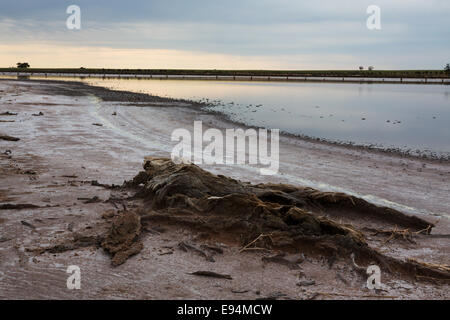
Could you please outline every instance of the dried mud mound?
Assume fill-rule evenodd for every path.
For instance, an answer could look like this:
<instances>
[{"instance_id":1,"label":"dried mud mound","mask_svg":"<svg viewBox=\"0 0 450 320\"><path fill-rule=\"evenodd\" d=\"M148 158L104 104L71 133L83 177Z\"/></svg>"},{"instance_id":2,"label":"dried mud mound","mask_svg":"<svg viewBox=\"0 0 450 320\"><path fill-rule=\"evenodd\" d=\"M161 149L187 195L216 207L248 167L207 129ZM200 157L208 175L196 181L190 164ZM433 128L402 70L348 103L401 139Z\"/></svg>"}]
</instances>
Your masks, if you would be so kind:
<instances>
[{"instance_id":1,"label":"dried mud mound","mask_svg":"<svg viewBox=\"0 0 450 320\"><path fill-rule=\"evenodd\" d=\"M139 240L141 229L140 217L132 212L125 212L113 220L111 227L101 245L104 249L112 255L112 265L118 265L123 264L129 257L138 253L143 249L143 245Z\"/></svg>"},{"instance_id":2,"label":"dried mud mound","mask_svg":"<svg viewBox=\"0 0 450 320\"><path fill-rule=\"evenodd\" d=\"M341 193L321 192L313 189L277 184L264 184L254 185L238 181L221 175L216 176L192 164L175 164L170 159L148 157L144 163L144 171L140 172L133 180L125 183L124 187L137 189L136 196L144 198L146 204L141 217L142 223L150 223L156 221L184 225L230 241L238 241L246 248L259 247L298 250L325 255L333 259L337 257L349 259L352 254L356 256L360 263L376 262L393 272L405 273L413 276L446 279L450 279L450 269L446 266L435 266L410 260L402 261L384 255L368 245L362 232L352 225L339 223L325 216L328 212L361 216L368 216L425 233L431 232L433 224L416 217L409 216L393 209L375 206L362 199Z\"/></svg>"},{"instance_id":3,"label":"dried mud mound","mask_svg":"<svg viewBox=\"0 0 450 320\"><path fill-rule=\"evenodd\" d=\"M130 257L138 253L144 248L140 238L141 228L140 216L131 211L112 212L108 211L103 214L104 221L95 225L88 229L92 231L82 233L74 232L72 237L58 242L57 244L47 247L27 248L27 251L42 254L47 252L52 254L75 250L86 247L95 247L102 248L112 256L111 262L114 267L123 264Z\"/></svg>"}]
</instances>

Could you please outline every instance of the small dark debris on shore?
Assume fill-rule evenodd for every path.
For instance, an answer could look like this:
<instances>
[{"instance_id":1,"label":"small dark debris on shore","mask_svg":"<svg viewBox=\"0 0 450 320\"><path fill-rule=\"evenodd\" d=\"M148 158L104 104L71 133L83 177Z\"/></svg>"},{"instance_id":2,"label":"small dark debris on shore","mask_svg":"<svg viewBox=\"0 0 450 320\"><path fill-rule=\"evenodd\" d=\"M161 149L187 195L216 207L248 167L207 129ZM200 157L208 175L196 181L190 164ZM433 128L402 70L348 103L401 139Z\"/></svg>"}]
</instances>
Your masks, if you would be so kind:
<instances>
[{"instance_id":1,"label":"small dark debris on shore","mask_svg":"<svg viewBox=\"0 0 450 320\"><path fill-rule=\"evenodd\" d=\"M255 300L277 300L278 298L287 297L287 295L281 292L274 292L265 297L256 298Z\"/></svg>"},{"instance_id":2,"label":"small dark debris on shore","mask_svg":"<svg viewBox=\"0 0 450 320\"><path fill-rule=\"evenodd\" d=\"M27 170L19 172L22 174L29 175L36 175L37 173L36 171L30 170Z\"/></svg>"},{"instance_id":3,"label":"small dark debris on shore","mask_svg":"<svg viewBox=\"0 0 450 320\"><path fill-rule=\"evenodd\" d=\"M79 200L83 201L84 204L94 203L98 203L103 201L97 196L95 196L91 198L86 198L80 197L76 199Z\"/></svg>"},{"instance_id":4,"label":"small dark debris on shore","mask_svg":"<svg viewBox=\"0 0 450 320\"><path fill-rule=\"evenodd\" d=\"M189 274L193 275L200 276L217 278L224 279L232 280L232 278L230 275L224 274L220 274L215 272L209 271L197 271Z\"/></svg>"},{"instance_id":5,"label":"small dark debris on shore","mask_svg":"<svg viewBox=\"0 0 450 320\"><path fill-rule=\"evenodd\" d=\"M178 244L178 248L185 252L192 251L203 257L208 261L211 262L215 262L215 260L211 254L205 250L203 250L199 248L195 245L191 243L183 241L182 241Z\"/></svg>"},{"instance_id":6,"label":"small dark debris on shore","mask_svg":"<svg viewBox=\"0 0 450 320\"><path fill-rule=\"evenodd\" d=\"M269 257L262 257L261 260L266 263L270 262L284 265L288 267L289 269L293 270L300 269L300 268L299 264L303 262L304 258L300 255L287 255L284 253L280 253Z\"/></svg>"},{"instance_id":7,"label":"small dark debris on shore","mask_svg":"<svg viewBox=\"0 0 450 320\"><path fill-rule=\"evenodd\" d=\"M244 290L246 289L242 290L232 289L231 292L237 294L241 294L249 292L249 290Z\"/></svg>"},{"instance_id":8,"label":"small dark debris on shore","mask_svg":"<svg viewBox=\"0 0 450 320\"><path fill-rule=\"evenodd\" d=\"M303 279L301 280L295 285L300 286L311 286L316 284L315 280L311 279Z\"/></svg>"},{"instance_id":9,"label":"small dark debris on shore","mask_svg":"<svg viewBox=\"0 0 450 320\"><path fill-rule=\"evenodd\" d=\"M0 135L0 140L11 141L16 142L14 141L18 141L21 139L19 138L6 135Z\"/></svg>"},{"instance_id":10,"label":"small dark debris on shore","mask_svg":"<svg viewBox=\"0 0 450 320\"><path fill-rule=\"evenodd\" d=\"M104 124L96 123L91 124L93 125L102 127L103 125Z\"/></svg>"},{"instance_id":11,"label":"small dark debris on shore","mask_svg":"<svg viewBox=\"0 0 450 320\"><path fill-rule=\"evenodd\" d=\"M0 116L14 116L18 115L18 113L14 113L7 111L3 113L0 113Z\"/></svg>"},{"instance_id":12,"label":"small dark debris on shore","mask_svg":"<svg viewBox=\"0 0 450 320\"><path fill-rule=\"evenodd\" d=\"M69 178L73 178L74 179L79 177L75 175L63 175L60 177Z\"/></svg>"},{"instance_id":13,"label":"small dark debris on shore","mask_svg":"<svg viewBox=\"0 0 450 320\"><path fill-rule=\"evenodd\" d=\"M102 187L108 189L117 189L121 188L121 186L112 184L113 185L104 184L100 183L96 180L91 180L93 181L83 181L91 184L91 186L95 186Z\"/></svg>"},{"instance_id":14,"label":"small dark debris on shore","mask_svg":"<svg viewBox=\"0 0 450 320\"><path fill-rule=\"evenodd\" d=\"M33 225L27 222L22 220L23 221L20 221L22 225L23 225L32 229L36 229L37 228Z\"/></svg>"},{"instance_id":15,"label":"small dark debris on shore","mask_svg":"<svg viewBox=\"0 0 450 320\"><path fill-rule=\"evenodd\" d=\"M208 244L204 244L200 246L202 249L212 251L219 254L223 254L224 252L222 248L218 246Z\"/></svg>"},{"instance_id":16,"label":"small dark debris on shore","mask_svg":"<svg viewBox=\"0 0 450 320\"><path fill-rule=\"evenodd\" d=\"M70 222L67 227L67 230L71 232L73 232L74 224L73 222Z\"/></svg>"},{"instance_id":17,"label":"small dark debris on shore","mask_svg":"<svg viewBox=\"0 0 450 320\"><path fill-rule=\"evenodd\" d=\"M173 249L167 248L163 248L165 249L158 249L158 255L162 256L163 255L169 255L174 253Z\"/></svg>"},{"instance_id":18,"label":"small dark debris on shore","mask_svg":"<svg viewBox=\"0 0 450 320\"><path fill-rule=\"evenodd\" d=\"M0 239L0 243L5 242L12 240L12 238L2 237Z\"/></svg>"},{"instance_id":19,"label":"small dark debris on shore","mask_svg":"<svg viewBox=\"0 0 450 320\"><path fill-rule=\"evenodd\" d=\"M4 204L0 204L0 210L14 210L29 209L33 209L40 208L39 206L31 204L13 204L8 203Z\"/></svg>"},{"instance_id":20,"label":"small dark debris on shore","mask_svg":"<svg viewBox=\"0 0 450 320\"><path fill-rule=\"evenodd\" d=\"M40 112L36 114L32 114L32 116L42 116L45 114L42 112Z\"/></svg>"}]
</instances>

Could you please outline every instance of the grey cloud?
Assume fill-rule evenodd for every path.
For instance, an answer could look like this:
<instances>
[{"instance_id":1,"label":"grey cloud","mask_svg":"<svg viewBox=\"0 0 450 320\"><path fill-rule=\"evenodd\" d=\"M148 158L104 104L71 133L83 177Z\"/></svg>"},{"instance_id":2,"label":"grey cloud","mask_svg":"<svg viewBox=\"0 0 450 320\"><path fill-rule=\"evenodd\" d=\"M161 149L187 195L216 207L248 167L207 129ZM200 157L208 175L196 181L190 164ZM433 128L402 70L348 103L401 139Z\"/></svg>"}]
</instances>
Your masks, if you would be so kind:
<instances>
[{"instance_id":1,"label":"grey cloud","mask_svg":"<svg viewBox=\"0 0 450 320\"><path fill-rule=\"evenodd\" d=\"M410 63L409 67L431 67L438 68L449 59L450 45L450 1L444 0L337 0L314 1L286 0L190 0L138 1L100 0L95 1L81 0L66 1L46 0L17 0L0 4L0 42L15 43L26 40L59 43L63 45L106 46L117 48L151 48L185 50L246 55L277 55L314 54L318 55L335 54L353 55L362 59L376 59L387 64L389 60L404 64ZM65 29L66 7L71 4L78 4L82 10L82 30L74 32ZM367 6L374 3L382 8L382 31L369 31L365 26ZM405 59L404 56L414 56L414 59Z\"/></svg>"}]
</instances>

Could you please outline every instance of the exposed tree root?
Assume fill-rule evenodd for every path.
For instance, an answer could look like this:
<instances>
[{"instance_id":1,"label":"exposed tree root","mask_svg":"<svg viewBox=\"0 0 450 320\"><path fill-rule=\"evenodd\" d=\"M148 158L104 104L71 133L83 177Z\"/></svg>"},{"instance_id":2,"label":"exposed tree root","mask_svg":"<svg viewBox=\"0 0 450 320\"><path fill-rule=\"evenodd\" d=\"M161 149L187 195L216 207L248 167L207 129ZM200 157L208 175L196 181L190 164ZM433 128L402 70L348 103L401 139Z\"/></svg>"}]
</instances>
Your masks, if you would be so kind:
<instances>
[{"instance_id":1,"label":"exposed tree root","mask_svg":"<svg viewBox=\"0 0 450 320\"><path fill-rule=\"evenodd\" d=\"M431 231L433 224L419 218L407 215L393 209L375 206L362 199L341 193L322 192L309 188L302 188L286 185L263 184L255 185L247 184L222 176L217 176L203 170L193 164L175 164L170 159L160 158L147 158L144 164L145 171L139 173L135 178L124 186L138 189L138 195L146 200L148 211L142 214L142 222L159 221L186 226L239 241L242 246L241 251L266 248L274 248L287 250L302 249L323 255L350 258L350 254L354 254L361 263L376 263L387 270L413 276L421 276L442 279L450 279L450 270L415 261L403 261L384 255L368 245L363 234L351 225L338 223L321 215L329 210L351 210L361 215L369 215L410 227L416 232ZM393 230L391 234L407 237L410 231Z\"/></svg>"},{"instance_id":2,"label":"exposed tree root","mask_svg":"<svg viewBox=\"0 0 450 320\"><path fill-rule=\"evenodd\" d=\"M145 171L141 172L131 181L124 183L123 188L136 190L135 198L144 198L144 206L136 212L126 211L103 215L104 221L91 229L91 233L80 234L74 233L73 239L67 240L50 247L31 249L38 253L48 252L55 253L90 246L103 247L112 257L112 265L123 264L129 257L140 252L143 246L140 240L141 225L156 221L188 227L231 242L239 243L242 247L241 252L250 250L277 249L284 251L299 251L334 258L339 257L357 266L356 271L363 273L365 266L375 263L387 271L414 277L419 280L434 280L446 281L450 279L450 266L435 265L411 260L404 261L386 255L369 246L363 233L350 224L342 224L324 216L328 210L351 210L361 215L368 213L380 219L393 220L410 226L413 231L409 229L374 230L394 238L399 237L407 239L413 234L428 234L434 225L424 220L387 208L378 207L358 198L340 193L325 193L309 188L302 188L286 185L256 185L246 184L230 178L211 174L194 165L174 164L170 159L160 158L147 158L144 164Z\"/></svg>"},{"instance_id":3,"label":"exposed tree root","mask_svg":"<svg viewBox=\"0 0 450 320\"><path fill-rule=\"evenodd\" d=\"M337 210L346 211L353 214L361 215L400 226L414 230L427 230L429 234L434 224L414 216L410 216L396 210L390 208L378 206L370 203L365 200L344 193L328 192L324 192L308 187L297 187L281 184L258 184L255 190L260 198L262 197L266 201L280 203L281 198L287 204L292 204L298 206L299 202L304 207L314 211L320 209L326 212ZM257 188L268 189L271 191L258 192Z\"/></svg>"}]
</instances>

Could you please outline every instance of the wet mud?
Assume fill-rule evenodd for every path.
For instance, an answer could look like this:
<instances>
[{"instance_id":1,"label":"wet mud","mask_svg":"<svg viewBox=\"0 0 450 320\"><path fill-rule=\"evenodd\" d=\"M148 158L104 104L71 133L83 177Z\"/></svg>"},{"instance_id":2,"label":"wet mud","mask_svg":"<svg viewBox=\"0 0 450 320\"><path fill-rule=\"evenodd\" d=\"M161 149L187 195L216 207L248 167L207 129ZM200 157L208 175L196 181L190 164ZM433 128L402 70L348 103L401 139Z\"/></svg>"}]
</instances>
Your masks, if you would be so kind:
<instances>
[{"instance_id":1,"label":"wet mud","mask_svg":"<svg viewBox=\"0 0 450 320\"><path fill-rule=\"evenodd\" d=\"M1 119L15 118L16 122L0 122L0 131L21 140L0 140L0 298L68 299L350 299L448 299L450 225L444 216L407 213L397 207L376 204L352 193L326 191L278 177L264 180L256 178L245 168L204 168L189 164L176 164L166 157L167 152L156 143L167 135L158 124L169 128L173 123L155 119L148 145L116 130L91 110L98 108L119 121L130 108L130 99L143 100L159 109L155 115L176 115L181 102L130 94L120 100L117 93L89 88L85 93L77 84L54 82L34 82L2 81L2 102L7 103L0 111L14 113ZM285 156L302 154L305 167L296 162L296 171L343 184L350 183L364 194L378 194L412 208L418 206L425 212L445 212L448 207L445 197L449 171L446 164L407 159L381 158L377 155L353 154L351 149L328 149L319 144L307 149L287 149ZM367 265L378 264L382 271L382 290L370 290L366 287ZM76 264L82 269L82 290L68 291L66 268ZM333 160L327 167L313 167L319 157ZM156 103L165 103L172 108L166 109ZM386 187L386 195L379 191L381 185ZM368 174L374 175L368 184ZM338 174L345 171L345 179ZM102 127L91 125L102 122Z\"/></svg>"}]
</instances>

